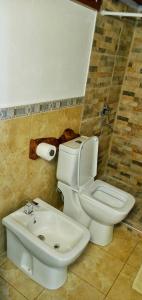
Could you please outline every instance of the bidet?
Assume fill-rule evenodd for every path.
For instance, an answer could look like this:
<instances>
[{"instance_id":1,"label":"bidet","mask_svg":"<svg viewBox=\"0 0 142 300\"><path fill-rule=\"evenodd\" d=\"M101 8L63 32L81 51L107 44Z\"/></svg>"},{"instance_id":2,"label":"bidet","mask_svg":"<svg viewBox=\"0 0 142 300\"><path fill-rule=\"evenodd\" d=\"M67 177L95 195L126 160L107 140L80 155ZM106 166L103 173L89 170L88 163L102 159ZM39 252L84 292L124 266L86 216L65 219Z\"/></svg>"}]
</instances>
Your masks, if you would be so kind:
<instances>
[{"instance_id":1,"label":"bidet","mask_svg":"<svg viewBox=\"0 0 142 300\"><path fill-rule=\"evenodd\" d=\"M63 285L67 277L67 266L76 260L86 246L90 238L90 233L86 228L50 205L38 198L34 199L38 204L38 209L34 204L32 214L25 214L25 206L1 220L6 227L7 231L7 257L11 260L23 271L29 276L44 287L50 289L56 289Z\"/></svg>"}]
</instances>

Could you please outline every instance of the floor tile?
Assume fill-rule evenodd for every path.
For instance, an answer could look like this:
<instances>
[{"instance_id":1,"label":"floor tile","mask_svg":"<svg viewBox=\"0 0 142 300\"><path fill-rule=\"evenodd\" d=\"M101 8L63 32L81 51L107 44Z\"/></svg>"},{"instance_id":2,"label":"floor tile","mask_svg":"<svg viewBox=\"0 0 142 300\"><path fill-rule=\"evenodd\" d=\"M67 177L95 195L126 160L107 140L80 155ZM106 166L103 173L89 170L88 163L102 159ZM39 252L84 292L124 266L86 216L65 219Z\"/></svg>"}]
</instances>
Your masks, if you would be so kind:
<instances>
[{"instance_id":1,"label":"floor tile","mask_svg":"<svg viewBox=\"0 0 142 300\"><path fill-rule=\"evenodd\" d=\"M43 288L32 280L21 271L11 262L7 259L5 263L4 264L0 266L0 276L6 280L8 282L17 290L23 295L30 300L32 300L40 294L43 289Z\"/></svg>"},{"instance_id":2,"label":"floor tile","mask_svg":"<svg viewBox=\"0 0 142 300\"><path fill-rule=\"evenodd\" d=\"M36 300L81 300L100 300L104 299L104 295L102 294L93 287L88 284L75 275L70 272L68 274L68 279L64 286L54 291L50 290L44 290L43 292Z\"/></svg>"},{"instance_id":3,"label":"floor tile","mask_svg":"<svg viewBox=\"0 0 142 300\"><path fill-rule=\"evenodd\" d=\"M138 270L140 267L142 263L142 241L140 242L138 242L138 243L131 255L128 260L127 263L134 267Z\"/></svg>"},{"instance_id":4,"label":"floor tile","mask_svg":"<svg viewBox=\"0 0 142 300\"><path fill-rule=\"evenodd\" d=\"M131 266L127 265L126 264L124 268L122 271L118 277L118 278L108 294L106 298L106 300L118 300L122 299L127 300L142 300L142 294L139 293L132 289L132 285L137 273L137 270Z\"/></svg>"},{"instance_id":5,"label":"floor tile","mask_svg":"<svg viewBox=\"0 0 142 300\"><path fill-rule=\"evenodd\" d=\"M0 276L0 299L3 300L25 300L27 299L23 296L11 286L3 279Z\"/></svg>"},{"instance_id":6,"label":"floor tile","mask_svg":"<svg viewBox=\"0 0 142 300\"><path fill-rule=\"evenodd\" d=\"M101 248L108 253L118 258L119 259L123 262L125 262L128 258L132 251L135 247L139 239L139 238L136 234L131 231L124 225L117 225L114 229L114 233L112 242L107 246Z\"/></svg>"},{"instance_id":7,"label":"floor tile","mask_svg":"<svg viewBox=\"0 0 142 300\"><path fill-rule=\"evenodd\" d=\"M120 260L113 256L112 256L94 245L94 248L93 246L89 244L85 251L82 255L70 268L71 271L75 274L95 287L103 293L106 294L112 285L113 283L120 271L123 266L123 264Z\"/></svg>"}]
</instances>

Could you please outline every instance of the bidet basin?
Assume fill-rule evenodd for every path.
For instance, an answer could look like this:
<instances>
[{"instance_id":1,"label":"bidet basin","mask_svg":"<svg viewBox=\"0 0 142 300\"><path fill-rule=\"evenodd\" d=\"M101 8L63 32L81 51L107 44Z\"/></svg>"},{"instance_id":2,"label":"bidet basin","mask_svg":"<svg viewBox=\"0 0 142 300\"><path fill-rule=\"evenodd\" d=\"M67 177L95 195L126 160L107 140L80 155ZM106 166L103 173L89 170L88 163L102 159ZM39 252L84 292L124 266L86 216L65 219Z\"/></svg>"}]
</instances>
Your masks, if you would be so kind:
<instances>
[{"instance_id":1,"label":"bidet basin","mask_svg":"<svg viewBox=\"0 0 142 300\"><path fill-rule=\"evenodd\" d=\"M45 287L53 289L57 288L63 284L66 278L66 270L68 265L75 261L76 258L80 255L90 239L90 233L85 227L79 224L58 210L48 204L37 198L38 206L34 206L32 214L25 214L23 207L3 219L3 223L7 229L7 255L16 265L34 279L40 283ZM51 283L45 283L45 275Z\"/></svg>"},{"instance_id":2,"label":"bidet basin","mask_svg":"<svg viewBox=\"0 0 142 300\"><path fill-rule=\"evenodd\" d=\"M69 264L73 261L79 256L82 251L82 247L84 248L89 237L88 230L84 232L84 227L81 228L77 222L72 222L72 219L71 219L59 211L57 211L54 208L43 211L43 207L39 211L35 211L32 215L26 215L23 211L23 207L21 209L13 213L7 217L3 219L3 224L8 228L15 234L28 250L33 252L36 258L38 256L43 263L47 263L47 257L48 255L50 260L49 265L63 266L67 264L67 261ZM54 258L52 261L52 257L51 253L54 253ZM62 260L63 256L65 258Z\"/></svg>"}]
</instances>

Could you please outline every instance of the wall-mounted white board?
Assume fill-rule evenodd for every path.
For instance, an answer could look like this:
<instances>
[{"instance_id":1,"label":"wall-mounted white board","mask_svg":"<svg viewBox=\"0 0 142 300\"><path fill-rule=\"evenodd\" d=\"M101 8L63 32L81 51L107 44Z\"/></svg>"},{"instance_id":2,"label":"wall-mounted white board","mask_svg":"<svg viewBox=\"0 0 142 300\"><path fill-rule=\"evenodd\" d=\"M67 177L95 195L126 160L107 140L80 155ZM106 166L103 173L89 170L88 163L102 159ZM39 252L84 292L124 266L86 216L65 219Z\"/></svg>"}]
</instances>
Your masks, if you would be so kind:
<instances>
[{"instance_id":1,"label":"wall-mounted white board","mask_svg":"<svg viewBox=\"0 0 142 300\"><path fill-rule=\"evenodd\" d=\"M85 88L87 77L90 55L92 45L94 29L96 20L96 12L80 5L69 0L0 0L0 108L8 107L18 105L22 105L44 101L83 96L85 92Z\"/></svg>"}]
</instances>

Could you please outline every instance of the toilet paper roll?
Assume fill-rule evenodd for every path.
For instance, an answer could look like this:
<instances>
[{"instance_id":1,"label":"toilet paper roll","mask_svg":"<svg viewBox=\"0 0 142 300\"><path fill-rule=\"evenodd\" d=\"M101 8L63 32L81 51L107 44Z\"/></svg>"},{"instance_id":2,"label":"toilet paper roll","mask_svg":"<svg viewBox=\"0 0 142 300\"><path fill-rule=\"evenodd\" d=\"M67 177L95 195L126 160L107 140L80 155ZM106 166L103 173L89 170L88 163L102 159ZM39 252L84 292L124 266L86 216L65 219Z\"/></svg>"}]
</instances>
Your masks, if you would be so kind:
<instances>
[{"instance_id":1,"label":"toilet paper roll","mask_svg":"<svg viewBox=\"0 0 142 300\"><path fill-rule=\"evenodd\" d=\"M41 143L37 146L36 150L36 154L40 157L48 161L50 161L55 157L56 153L56 147L53 145L45 143Z\"/></svg>"}]
</instances>

